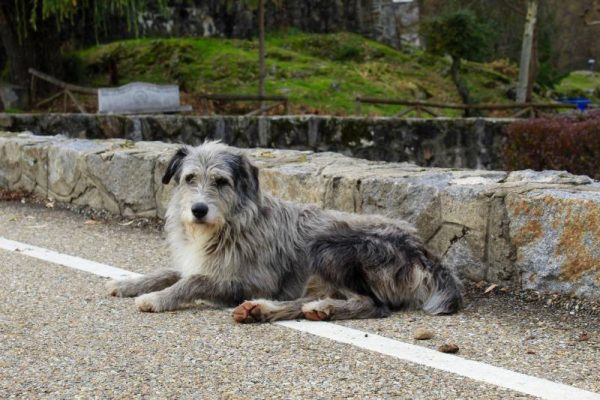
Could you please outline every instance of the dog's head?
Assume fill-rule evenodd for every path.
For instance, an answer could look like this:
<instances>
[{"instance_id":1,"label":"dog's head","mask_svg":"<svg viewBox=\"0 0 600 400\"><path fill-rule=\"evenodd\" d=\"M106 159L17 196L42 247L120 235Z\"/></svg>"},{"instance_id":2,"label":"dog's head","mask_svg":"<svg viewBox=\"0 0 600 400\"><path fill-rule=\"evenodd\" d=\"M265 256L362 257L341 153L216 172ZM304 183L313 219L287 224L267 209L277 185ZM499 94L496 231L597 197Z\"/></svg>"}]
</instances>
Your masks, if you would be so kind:
<instances>
[{"instance_id":1,"label":"dog's head","mask_svg":"<svg viewBox=\"0 0 600 400\"><path fill-rule=\"evenodd\" d=\"M241 153L229 147L218 142L207 142L197 147L186 146L179 149L170 161L162 181L166 185L173 179L178 185L176 195L178 199L180 218L184 224L199 227L203 229L218 228L229 221L236 220L240 221L258 212L262 200L258 177L258 169Z\"/></svg>"}]
</instances>

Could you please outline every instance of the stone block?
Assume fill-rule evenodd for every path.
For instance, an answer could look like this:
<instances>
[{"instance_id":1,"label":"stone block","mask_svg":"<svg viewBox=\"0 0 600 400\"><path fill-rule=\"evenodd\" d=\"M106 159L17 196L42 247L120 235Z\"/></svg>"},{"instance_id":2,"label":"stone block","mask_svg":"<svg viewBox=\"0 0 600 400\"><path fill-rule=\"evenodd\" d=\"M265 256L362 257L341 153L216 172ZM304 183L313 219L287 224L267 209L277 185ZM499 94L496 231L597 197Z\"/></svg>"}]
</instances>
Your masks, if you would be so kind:
<instances>
[{"instance_id":1,"label":"stone block","mask_svg":"<svg viewBox=\"0 0 600 400\"><path fill-rule=\"evenodd\" d=\"M511 244L510 237L510 223L503 197L491 197L490 202L488 221L488 231L486 241L487 248L485 258L487 265L487 269L486 280L492 282L508 285L516 284L520 278L515 268L516 248Z\"/></svg>"},{"instance_id":2,"label":"stone block","mask_svg":"<svg viewBox=\"0 0 600 400\"><path fill-rule=\"evenodd\" d=\"M422 237L426 240L433 236L442 224L440 193L448 186L449 176L446 172L432 171L432 173L415 175L407 173L405 177L386 177L374 176L363 179L361 184L362 200L362 213L370 213L381 214L391 217L404 219L414 224Z\"/></svg>"},{"instance_id":3,"label":"stone block","mask_svg":"<svg viewBox=\"0 0 600 400\"><path fill-rule=\"evenodd\" d=\"M21 148L20 167L22 172L20 182L19 180L18 189L35 194L40 197L44 198L48 198L48 147L45 142L38 142L25 144Z\"/></svg>"},{"instance_id":4,"label":"stone block","mask_svg":"<svg viewBox=\"0 0 600 400\"><path fill-rule=\"evenodd\" d=\"M600 191L579 192L565 189L534 190L530 192L509 194L506 198L506 205L510 226L510 242L516 249L515 267L521 274L523 287L544 291L570 293L582 296L597 296L600 291Z\"/></svg>"},{"instance_id":5,"label":"stone block","mask_svg":"<svg viewBox=\"0 0 600 400\"><path fill-rule=\"evenodd\" d=\"M123 142L122 148L99 154L90 154L86 156L86 165L89 178L95 183L96 187L102 195L104 201L110 205L111 211L127 216L156 216L156 205L154 183L154 171L155 155L149 152L140 151L134 147L128 148L127 142Z\"/></svg>"},{"instance_id":6,"label":"stone block","mask_svg":"<svg viewBox=\"0 0 600 400\"><path fill-rule=\"evenodd\" d=\"M103 143L86 140L72 140L70 141L54 143L48 147L48 190L49 196L60 201L71 202L75 200L87 190L89 185L84 180L87 173L84 160L87 154L99 154L110 150L112 146L108 143Z\"/></svg>"},{"instance_id":7,"label":"stone block","mask_svg":"<svg viewBox=\"0 0 600 400\"><path fill-rule=\"evenodd\" d=\"M14 188L15 184L20 180L22 173L20 163L21 150L20 149L23 144L26 140L20 140L7 135L2 135L0 138L0 187L9 188Z\"/></svg>"}]
</instances>

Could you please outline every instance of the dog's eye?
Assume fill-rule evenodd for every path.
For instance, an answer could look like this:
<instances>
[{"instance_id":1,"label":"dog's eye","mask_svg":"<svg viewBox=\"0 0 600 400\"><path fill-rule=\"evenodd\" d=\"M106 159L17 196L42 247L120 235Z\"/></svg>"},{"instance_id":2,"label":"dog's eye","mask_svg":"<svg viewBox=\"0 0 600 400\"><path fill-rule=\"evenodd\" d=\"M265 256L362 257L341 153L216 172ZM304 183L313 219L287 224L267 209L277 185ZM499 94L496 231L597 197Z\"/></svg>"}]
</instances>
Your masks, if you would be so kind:
<instances>
[{"instance_id":1,"label":"dog's eye","mask_svg":"<svg viewBox=\"0 0 600 400\"><path fill-rule=\"evenodd\" d=\"M215 183L217 187L223 187L229 185L230 183L228 179L220 177L215 179Z\"/></svg>"},{"instance_id":2,"label":"dog's eye","mask_svg":"<svg viewBox=\"0 0 600 400\"><path fill-rule=\"evenodd\" d=\"M193 183L193 182L195 178L196 177L192 174L188 174L190 175L186 175L184 179L185 179L185 182L189 184Z\"/></svg>"}]
</instances>

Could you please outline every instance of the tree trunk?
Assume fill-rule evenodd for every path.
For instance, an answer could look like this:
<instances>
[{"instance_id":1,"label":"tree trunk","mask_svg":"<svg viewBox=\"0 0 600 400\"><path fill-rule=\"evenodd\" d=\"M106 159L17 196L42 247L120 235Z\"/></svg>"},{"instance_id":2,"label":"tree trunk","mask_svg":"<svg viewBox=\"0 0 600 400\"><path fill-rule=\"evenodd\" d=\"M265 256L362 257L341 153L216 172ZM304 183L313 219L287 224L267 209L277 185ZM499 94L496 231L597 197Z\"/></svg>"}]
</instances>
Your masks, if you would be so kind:
<instances>
[{"instance_id":1,"label":"tree trunk","mask_svg":"<svg viewBox=\"0 0 600 400\"><path fill-rule=\"evenodd\" d=\"M18 38L18 23L15 18L16 14L13 1L0 2L0 37L5 50L9 69L11 82L24 87L28 90L30 81L29 68L35 68L49 74L61 77L62 69L62 57L60 51L61 39L54 19L43 20L40 13L38 17L37 30L28 29L26 37Z\"/></svg>"},{"instance_id":2,"label":"tree trunk","mask_svg":"<svg viewBox=\"0 0 600 400\"><path fill-rule=\"evenodd\" d=\"M10 77L12 83L28 88L29 84L29 79L28 68L36 66L35 53L32 41L25 37L20 43L17 31L17 23L12 19L15 14L14 6L14 2L7 2L0 6L0 34L6 54L9 67Z\"/></svg>"},{"instance_id":3,"label":"tree trunk","mask_svg":"<svg viewBox=\"0 0 600 400\"><path fill-rule=\"evenodd\" d=\"M265 58L264 19L264 0L259 0L258 9L259 36L259 96L265 96ZM261 101L258 108L263 108L264 105L262 101Z\"/></svg>"},{"instance_id":4,"label":"tree trunk","mask_svg":"<svg viewBox=\"0 0 600 400\"><path fill-rule=\"evenodd\" d=\"M532 53L530 64L529 76L526 95L526 102L532 102L534 85L537 79L540 67L538 52L538 25L536 25L533 36Z\"/></svg>"},{"instance_id":5,"label":"tree trunk","mask_svg":"<svg viewBox=\"0 0 600 400\"><path fill-rule=\"evenodd\" d=\"M451 74L452 79L462 100L463 104L467 105L470 104L470 96L469 91L467 87L460 77L461 61L460 57L452 57ZM463 116L468 117L472 115L471 110L466 109Z\"/></svg>"},{"instance_id":6,"label":"tree trunk","mask_svg":"<svg viewBox=\"0 0 600 400\"><path fill-rule=\"evenodd\" d=\"M538 7L538 0L528 0L527 7L527 14L521 55L519 75L519 80L517 88L517 103L525 103L527 100L527 92L529 85L530 72L535 29L537 21Z\"/></svg>"}]
</instances>

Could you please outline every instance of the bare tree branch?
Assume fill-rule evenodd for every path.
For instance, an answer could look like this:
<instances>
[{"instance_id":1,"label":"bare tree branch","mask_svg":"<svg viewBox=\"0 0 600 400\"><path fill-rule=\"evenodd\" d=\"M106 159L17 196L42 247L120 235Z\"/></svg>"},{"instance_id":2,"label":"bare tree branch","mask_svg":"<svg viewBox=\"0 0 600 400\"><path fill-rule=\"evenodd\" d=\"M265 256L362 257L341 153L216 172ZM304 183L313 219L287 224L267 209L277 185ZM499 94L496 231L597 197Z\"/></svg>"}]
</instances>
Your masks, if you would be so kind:
<instances>
[{"instance_id":1,"label":"bare tree branch","mask_svg":"<svg viewBox=\"0 0 600 400\"><path fill-rule=\"evenodd\" d=\"M600 25L600 1L595 1L593 6L585 10L584 14L582 16L586 25L589 26Z\"/></svg>"},{"instance_id":2,"label":"bare tree branch","mask_svg":"<svg viewBox=\"0 0 600 400\"><path fill-rule=\"evenodd\" d=\"M523 5L521 1L517 1L517 2L510 0L501 0L500 3L505 7L518 14L522 15L526 15L526 11L524 10Z\"/></svg>"}]
</instances>

